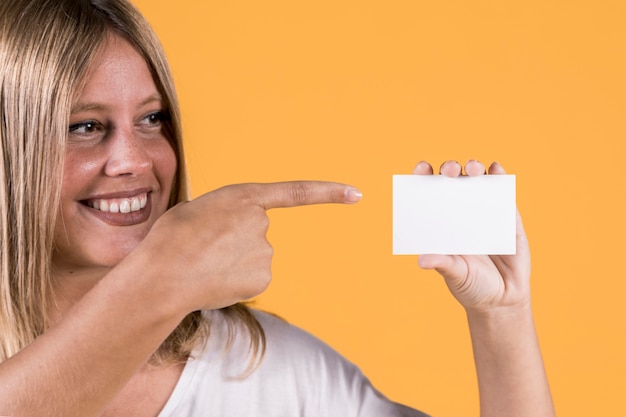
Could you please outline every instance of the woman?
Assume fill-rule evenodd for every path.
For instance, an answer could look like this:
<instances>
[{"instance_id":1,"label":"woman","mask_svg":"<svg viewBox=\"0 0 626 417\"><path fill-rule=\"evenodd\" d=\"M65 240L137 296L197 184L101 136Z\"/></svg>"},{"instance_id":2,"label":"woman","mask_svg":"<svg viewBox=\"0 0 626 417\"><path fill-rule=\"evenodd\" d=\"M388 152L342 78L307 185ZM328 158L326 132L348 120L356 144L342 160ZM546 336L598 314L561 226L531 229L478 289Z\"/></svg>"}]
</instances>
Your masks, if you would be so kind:
<instances>
[{"instance_id":1,"label":"woman","mask_svg":"<svg viewBox=\"0 0 626 417\"><path fill-rule=\"evenodd\" d=\"M231 185L188 202L178 109L171 77L161 47L145 20L124 0L2 0L0 4L0 130L3 157L0 163L0 217L2 236L0 294L0 415L29 416L111 416L302 415L419 416L424 415L383 398L357 369L317 339L269 315L254 311L239 303L262 292L269 283L272 251L265 237L268 209L308 204L357 203L362 195L353 187L329 182L303 182ZM529 256L522 226L518 221L518 255L511 257L473 257L421 256L419 266L438 270L467 312L474 345L483 416L553 416L552 405L533 326L529 297ZM462 166L450 161L441 167L443 175L460 176ZM465 168L468 175L482 175L486 168L472 160ZM433 174L430 164L419 163L415 174ZM490 175L504 172L496 163L489 168Z\"/></svg>"}]
</instances>

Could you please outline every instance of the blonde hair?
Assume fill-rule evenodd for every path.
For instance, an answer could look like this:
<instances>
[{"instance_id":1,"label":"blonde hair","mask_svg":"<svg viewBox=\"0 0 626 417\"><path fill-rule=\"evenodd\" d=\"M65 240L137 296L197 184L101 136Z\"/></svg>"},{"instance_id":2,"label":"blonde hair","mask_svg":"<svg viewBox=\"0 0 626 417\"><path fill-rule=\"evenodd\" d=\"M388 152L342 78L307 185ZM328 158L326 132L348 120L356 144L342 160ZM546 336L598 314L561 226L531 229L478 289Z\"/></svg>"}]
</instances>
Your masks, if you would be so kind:
<instances>
[{"instance_id":1,"label":"blonde hair","mask_svg":"<svg viewBox=\"0 0 626 417\"><path fill-rule=\"evenodd\" d=\"M178 159L178 168L169 205L189 199L183 152L179 108L171 74L161 45L148 23L134 7L124 0L0 0L0 169L0 362L21 350L46 330L49 325L47 310L52 299L50 279L51 260L54 244L54 227L59 205L62 173L70 112L73 100L85 79L88 67L106 40L107 33L112 32L124 37L142 54L152 72L156 85L162 95L170 116L165 128ZM186 317L153 356L152 363L158 364L184 361L196 346L206 341L211 325L200 312L193 312ZM251 351L262 356L265 348L265 337L262 327L243 303L223 309L226 320L233 329L243 323L251 338Z\"/></svg>"}]
</instances>

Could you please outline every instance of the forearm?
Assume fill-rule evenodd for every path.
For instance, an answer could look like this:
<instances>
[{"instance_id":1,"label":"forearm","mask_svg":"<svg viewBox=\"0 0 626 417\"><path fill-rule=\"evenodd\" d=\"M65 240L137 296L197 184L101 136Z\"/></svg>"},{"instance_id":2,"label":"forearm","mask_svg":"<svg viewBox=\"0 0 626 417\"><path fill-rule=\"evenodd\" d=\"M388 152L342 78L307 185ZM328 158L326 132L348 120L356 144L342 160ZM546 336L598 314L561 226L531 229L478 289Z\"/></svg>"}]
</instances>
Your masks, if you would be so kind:
<instances>
[{"instance_id":1,"label":"forearm","mask_svg":"<svg viewBox=\"0 0 626 417\"><path fill-rule=\"evenodd\" d=\"M530 306L519 308L502 308L496 311L486 312L472 312L468 315L479 385L481 410L481 417L551 417L555 415L550 392L535 329Z\"/></svg>"},{"instance_id":2,"label":"forearm","mask_svg":"<svg viewBox=\"0 0 626 417\"><path fill-rule=\"evenodd\" d=\"M149 292L157 290L143 284L132 270L120 268L113 271L100 282L53 327L29 346L0 365L0 414L23 417L40 416L86 417L99 415L110 401L146 361L183 317L156 302L158 294ZM137 278L129 281L128 276Z\"/></svg>"}]
</instances>

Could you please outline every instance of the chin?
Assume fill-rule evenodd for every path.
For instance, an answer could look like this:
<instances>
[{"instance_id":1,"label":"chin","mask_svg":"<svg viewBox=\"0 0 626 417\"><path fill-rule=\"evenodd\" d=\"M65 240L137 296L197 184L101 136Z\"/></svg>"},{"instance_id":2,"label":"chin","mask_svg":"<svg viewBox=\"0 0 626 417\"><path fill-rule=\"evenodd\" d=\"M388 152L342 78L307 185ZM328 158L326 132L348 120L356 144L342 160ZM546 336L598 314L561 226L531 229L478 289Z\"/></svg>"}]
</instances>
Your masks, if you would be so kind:
<instances>
[{"instance_id":1,"label":"chin","mask_svg":"<svg viewBox=\"0 0 626 417\"><path fill-rule=\"evenodd\" d=\"M145 232L134 235L118 236L116 239L83 241L80 245L58 245L54 255L54 264L59 267L77 272L82 269L99 268L112 268L116 266L126 258L139 244L145 236Z\"/></svg>"}]
</instances>

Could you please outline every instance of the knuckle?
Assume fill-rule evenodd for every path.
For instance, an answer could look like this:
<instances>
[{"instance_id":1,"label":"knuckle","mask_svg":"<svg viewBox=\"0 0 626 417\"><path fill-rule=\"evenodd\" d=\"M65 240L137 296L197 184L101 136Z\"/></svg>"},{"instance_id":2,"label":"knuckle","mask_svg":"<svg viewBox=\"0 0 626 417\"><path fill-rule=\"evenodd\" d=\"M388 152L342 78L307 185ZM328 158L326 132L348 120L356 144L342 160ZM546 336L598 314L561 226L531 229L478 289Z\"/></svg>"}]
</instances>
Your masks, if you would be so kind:
<instances>
[{"instance_id":1,"label":"knuckle","mask_svg":"<svg viewBox=\"0 0 626 417\"><path fill-rule=\"evenodd\" d=\"M254 197L258 194L254 184L233 184L222 187L218 190L225 194L227 199L231 203L236 202L242 205L247 205L251 203L256 203L256 198Z\"/></svg>"},{"instance_id":2,"label":"knuckle","mask_svg":"<svg viewBox=\"0 0 626 417\"><path fill-rule=\"evenodd\" d=\"M293 183L290 188L290 196L292 200L295 204L305 204L308 200L311 193L311 188L304 183Z\"/></svg>"},{"instance_id":3,"label":"knuckle","mask_svg":"<svg viewBox=\"0 0 626 417\"><path fill-rule=\"evenodd\" d=\"M274 255L274 248L266 239L266 243L263 248L262 259L260 263L260 270L265 272L266 274L271 276L271 269L272 259Z\"/></svg>"},{"instance_id":4,"label":"knuckle","mask_svg":"<svg viewBox=\"0 0 626 417\"><path fill-rule=\"evenodd\" d=\"M271 261L268 256L264 261L258 263L255 272L251 281L250 281L246 292L247 292L249 297L258 295L267 289L270 284L272 279L271 266Z\"/></svg>"},{"instance_id":5,"label":"knuckle","mask_svg":"<svg viewBox=\"0 0 626 417\"><path fill-rule=\"evenodd\" d=\"M248 183L244 184L240 184L241 188L240 187L241 194L238 196L247 203L256 204L262 204L263 189L262 184L254 183Z\"/></svg>"},{"instance_id":6,"label":"knuckle","mask_svg":"<svg viewBox=\"0 0 626 417\"><path fill-rule=\"evenodd\" d=\"M258 284L260 289L260 292L264 291L270 284L272 280L272 276L271 269L270 265L268 264L267 268L264 268L259 280Z\"/></svg>"}]
</instances>

